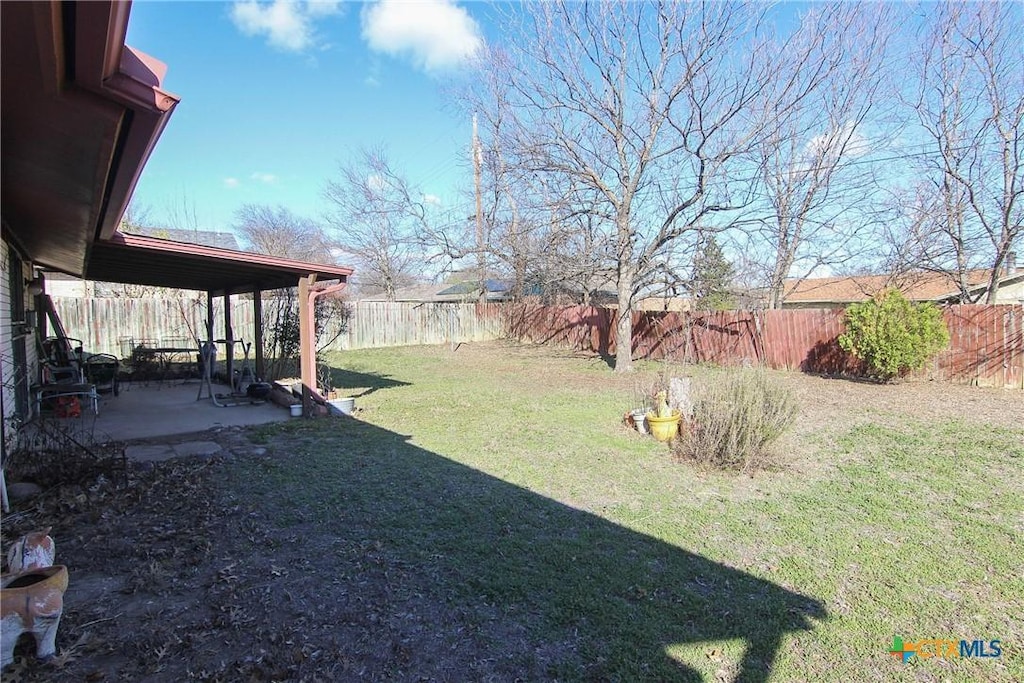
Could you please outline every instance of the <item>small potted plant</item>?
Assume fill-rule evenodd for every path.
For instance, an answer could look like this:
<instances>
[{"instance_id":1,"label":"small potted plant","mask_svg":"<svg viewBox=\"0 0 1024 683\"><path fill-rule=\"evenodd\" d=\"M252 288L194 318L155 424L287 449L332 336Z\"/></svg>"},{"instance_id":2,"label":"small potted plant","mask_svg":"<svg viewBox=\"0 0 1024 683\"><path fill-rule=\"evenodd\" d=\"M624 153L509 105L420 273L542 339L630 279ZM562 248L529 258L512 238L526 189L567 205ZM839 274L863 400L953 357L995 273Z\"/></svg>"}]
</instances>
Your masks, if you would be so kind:
<instances>
[{"instance_id":1,"label":"small potted plant","mask_svg":"<svg viewBox=\"0 0 1024 683\"><path fill-rule=\"evenodd\" d=\"M646 420L652 435L659 441L665 442L670 441L678 435L679 426L681 414L679 410L672 409L667 405L667 391L658 391L657 396L657 402L656 409L647 413Z\"/></svg>"},{"instance_id":2,"label":"small potted plant","mask_svg":"<svg viewBox=\"0 0 1024 683\"><path fill-rule=\"evenodd\" d=\"M635 380L633 386L632 396L630 406L624 417L626 424L634 428L641 434L649 434L646 418L647 414L651 411L654 405L652 399L655 394L656 385Z\"/></svg>"}]
</instances>

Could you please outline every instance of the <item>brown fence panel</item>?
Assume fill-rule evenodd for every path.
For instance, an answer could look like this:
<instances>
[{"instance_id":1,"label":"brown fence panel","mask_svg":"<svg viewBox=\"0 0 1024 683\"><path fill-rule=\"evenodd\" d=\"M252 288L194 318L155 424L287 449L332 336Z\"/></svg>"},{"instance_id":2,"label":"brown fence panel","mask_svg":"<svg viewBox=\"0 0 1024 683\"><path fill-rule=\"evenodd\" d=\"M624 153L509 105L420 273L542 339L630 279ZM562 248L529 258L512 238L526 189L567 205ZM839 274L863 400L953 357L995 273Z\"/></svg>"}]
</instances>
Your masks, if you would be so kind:
<instances>
[{"instance_id":1,"label":"brown fence panel","mask_svg":"<svg viewBox=\"0 0 1024 683\"><path fill-rule=\"evenodd\" d=\"M938 356L930 367L915 375L919 377L932 377L953 382L1024 389L1024 305L957 305L945 308L944 315L950 334L950 346Z\"/></svg>"},{"instance_id":2,"label":"brown fence panel","mask_svg":"<svg viewBox=\"0 0 1024 683\"><path fill-rule=\"evenodd\" d=\"M730 365L757 364L772 368L827 374L864 374L864 364L840 349L837 339L844 327L842 309L804 309L796 310L688 312L634 312L632 345L635 359L671 359L685 362ZM950 333L950 346L913 377L979 385L1024 389L1024 305L957 305L944 308L944 318ZM504 308L506 336L611 355L615 348L615 310L590 307L547 307L534 304L523 304Z\"/></svg>"}]
</instances>

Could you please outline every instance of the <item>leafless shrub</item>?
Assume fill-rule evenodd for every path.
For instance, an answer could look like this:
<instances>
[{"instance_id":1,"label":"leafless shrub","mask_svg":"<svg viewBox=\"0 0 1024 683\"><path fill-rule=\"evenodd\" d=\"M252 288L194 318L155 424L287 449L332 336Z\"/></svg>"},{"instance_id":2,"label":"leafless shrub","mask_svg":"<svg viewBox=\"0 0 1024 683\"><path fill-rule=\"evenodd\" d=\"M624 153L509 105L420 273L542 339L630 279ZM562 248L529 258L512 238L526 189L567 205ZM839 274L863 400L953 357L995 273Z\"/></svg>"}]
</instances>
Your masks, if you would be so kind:
<instances>
[{"instance_id":1,"label":"leafless shrub","mask_svg":"<svg viewBox=\"0 0 1024 683\"><path fill-rule=\"evenodd\" d=\"M770 447L795 421L797 410L796 403L790 391L771 382L762 370L741 370L730 373L725 379L716 379L699 387L695 397L693 422L674 446L676 456L716 468L737 469L748 471L762 467L770 462Z\"/></svg>"}]
</instances>

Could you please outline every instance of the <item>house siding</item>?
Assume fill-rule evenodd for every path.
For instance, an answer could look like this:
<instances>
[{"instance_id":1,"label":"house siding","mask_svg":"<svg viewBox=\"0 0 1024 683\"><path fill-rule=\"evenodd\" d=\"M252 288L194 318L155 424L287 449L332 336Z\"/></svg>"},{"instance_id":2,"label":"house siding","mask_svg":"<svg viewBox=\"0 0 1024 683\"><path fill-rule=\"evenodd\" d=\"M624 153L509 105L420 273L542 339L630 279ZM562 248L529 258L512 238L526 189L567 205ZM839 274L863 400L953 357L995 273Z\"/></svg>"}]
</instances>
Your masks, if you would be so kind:
<instances>
[{"instance_id":1,"label":"house siding","mask_svg":"<svg viewBox=\"0 0 1024 683\"><path fill-rule=\"evenodd\" d=\"M1024 278L1014 283L1001 285L997 293L997 303L1002 304L1024 304Z\"/></svg>"},{"instance_id":2,"label":"house siding","mask_svg":"<svg viewBox=\"0 0 1024 683\"><path fill-rule=\"evenodd\" d=\"M20 259L10 244L0 238L0 330L0 371L2 375L0 386L2 393L2 418L5 422L6 448L11 445L12 430L11 423L17 417L26 418L30 415L29 390L35 379L35 371L38 366L38 354L33 331L36 316L33 310L34 302L23 292L24 321L15 321L13 314L16 304L11 284L15 278L21 278L22 283L32 279L33 270L31 264ZM31 323L32 327L19 326L15 329L15 322Z\"/></svg>"},{"instance_id":3,"label":"house siding","mask_svg":"<svg viewBox=\"0 0 1024 683\"><path fill-rule=\"evenodd\" d=\"M6 421L14 414L15 406L14 386L8 379L14 377L13 358L12 354L10 288L10 252L6 241L0 239L0 294L0 379L0 387L2 406L2 414L0 418Z\"/></svg>"}]
</instances>

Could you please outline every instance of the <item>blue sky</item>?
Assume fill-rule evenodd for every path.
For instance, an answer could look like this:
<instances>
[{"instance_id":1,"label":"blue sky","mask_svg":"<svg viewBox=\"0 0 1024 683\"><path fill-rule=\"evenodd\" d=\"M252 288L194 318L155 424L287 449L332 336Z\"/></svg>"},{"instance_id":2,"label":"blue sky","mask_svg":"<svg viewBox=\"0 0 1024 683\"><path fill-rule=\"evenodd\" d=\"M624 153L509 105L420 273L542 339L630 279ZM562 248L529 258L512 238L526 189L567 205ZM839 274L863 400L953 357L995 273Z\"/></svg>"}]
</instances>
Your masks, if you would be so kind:
<instances>
[{"instance_id":1,"label":"blue sky","mask_svg":"<svg viewBox=\"0 0 1024 683\"><path fill-rule=\"evenodd\" d=\"M472 122L445 99L441 85L468 76L464 64L486 37L482 3L457 4L444 0L394 1L367 3L305 2L159 2L137 0L132 8L126 43L168 64L164 87L182 98L147 165L133 197L133 205L146 211L150 224L169 225L174 208L189 207L200 229L230 230L235 210L245 203L283 205L297 214L317 219L326 207L320 196L325 181L336 174L338 164L362 146L386 145L392 164L446 208L462 202L457 185L467 181Z\"/></svg>"}]
</instances>

